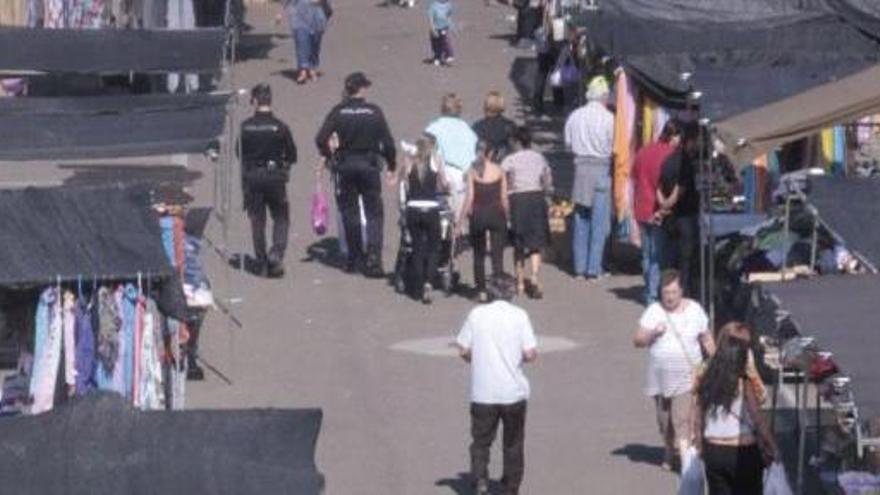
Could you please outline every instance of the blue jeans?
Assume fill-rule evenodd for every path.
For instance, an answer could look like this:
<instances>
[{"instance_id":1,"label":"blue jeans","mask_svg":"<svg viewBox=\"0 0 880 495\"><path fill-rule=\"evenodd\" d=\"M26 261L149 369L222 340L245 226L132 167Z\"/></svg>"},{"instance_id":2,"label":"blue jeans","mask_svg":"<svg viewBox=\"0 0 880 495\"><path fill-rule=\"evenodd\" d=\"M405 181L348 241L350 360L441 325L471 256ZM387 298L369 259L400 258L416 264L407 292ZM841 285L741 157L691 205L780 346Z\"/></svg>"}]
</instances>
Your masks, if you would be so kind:
<instances>
[{"instance_id":1,"label":"blue jeans","mask_svg":"<svg viewBox=\"0 0 880 495\"><path fill-rule=\"evenodd\" d=\"M658 300L659 292L660 273L663 265L663 257L665 254L665 233L662 227L654 224L639 222L641 237L642 263L642 269L645 282L645 289L644 298L646 306Z\"/></svg>"},{"instance_id":2,"label":"blue jeans","mask_svg":"<svg viewBox=\"0 0 880 495\"><path fill-rule=\"evenodd\" d=\"M298 69L303 70L316 69L320 64L320 51L323 32L319 32L313 33L307 30L301 29L294 30L295 48Z\"/></svg>"},{"instance_id":3,"label":"blue jeans","mask_svg":"<svg viewBox=\"0 0 880 495\"><path fill-rule=\"evenodd\" d=\"M572 247L575 275L584 275L588 277L596 277L602 274L602 265L606 243L610 230L610 177L604 177L595 186L592 208L577 204L573 214L573 224Z\"/></svg>"}]
</instances>

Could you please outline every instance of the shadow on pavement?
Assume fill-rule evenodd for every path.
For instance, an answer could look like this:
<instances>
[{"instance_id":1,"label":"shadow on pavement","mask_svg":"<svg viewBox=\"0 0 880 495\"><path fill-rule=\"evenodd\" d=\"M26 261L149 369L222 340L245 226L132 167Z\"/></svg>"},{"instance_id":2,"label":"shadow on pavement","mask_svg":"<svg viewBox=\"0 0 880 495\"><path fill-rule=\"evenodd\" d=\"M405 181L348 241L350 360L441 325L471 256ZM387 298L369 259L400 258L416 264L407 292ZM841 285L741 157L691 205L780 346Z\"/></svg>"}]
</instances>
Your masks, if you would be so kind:
<instances>
[{"instance_id":1,"label":"shadow on pavement","mask_svg":"<svg viewBox=\"0 0 880 495\"><path fill-rule=\"evenodd\" d=\"M339 248L339 242L337 237L325 237L307 247L306 252L306 256L299 261L306 263L318 262L328 267L333 268L340 269L344 268L344 258Z\"/></svg>"},{"instance_id":2,"label":"shadow on pavement","mask_svg":"<svg viewBox=\"0 0 880 495\"><path fill-rule=\"evenodd\" d=\"M644 292L644 285L637 285L637 286L614 288L609 289L608 292L613 294L619 299L634 302L639 304L643 304Z\"/></svg>"},{"instance_id":3,"label":"shadow on pavement","mask_svg":"<svg viewBox=\"0 0 880 495\"><path fill-rule=\"evenodd\" d=\"M630 462L659 466L663 463L664 449L661 447L644 445L642 444L628 444L623 447L616 449L610 453L614 456L622 456L627 457Z\"/></svg>"},{"instance_id":4,"label":"shadow on pavement","mask_svg":"<svg viewBox=\"0 0 880 495\"><path fill-rule=\"evenodd\" d=\"M458 473L458 477L441 479L435 482L435 486L442 487L448 487L457 495L471 495L475 493L473 483L469 474L467 473ZM503 487L498 481L490 481L489 486L489 494L501 494Z\"/></svg>"},{"instance_id":5,"label":"shadow on pavement","mask_svg":"<svg viewBox=\"0 0 880 495\"><path fill-rule=\"evenodd\" d=\"M244 61L258 59L266 59L273 48L275 48L278 44L277 40L289 39L291 35L263 34L245 34L241 36L236 52L237 60Z\"/></svg>"}]
</instances>

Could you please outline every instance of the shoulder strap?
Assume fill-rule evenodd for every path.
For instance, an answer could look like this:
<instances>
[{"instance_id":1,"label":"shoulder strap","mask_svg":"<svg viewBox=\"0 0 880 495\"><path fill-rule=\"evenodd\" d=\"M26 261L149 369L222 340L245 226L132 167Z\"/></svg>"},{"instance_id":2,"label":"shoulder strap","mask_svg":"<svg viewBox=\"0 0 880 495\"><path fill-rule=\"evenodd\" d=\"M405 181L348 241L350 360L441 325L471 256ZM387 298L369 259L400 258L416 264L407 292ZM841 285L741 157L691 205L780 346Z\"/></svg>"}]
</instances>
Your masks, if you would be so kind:
<instances>
[{"instance_id":1,"label":"shoulder strap","mask_svg":"<svg viewBox=\"0 0 880 495\"><path fill-rule=\"evenodd\" d=\"M686 346L680 333L678 332L676 327L669 312L664 309L663 310L670 327L671 332L672 332L680 346L691 368L696 368L697 364L692 358Z\"/></svg>"}]
</instances>

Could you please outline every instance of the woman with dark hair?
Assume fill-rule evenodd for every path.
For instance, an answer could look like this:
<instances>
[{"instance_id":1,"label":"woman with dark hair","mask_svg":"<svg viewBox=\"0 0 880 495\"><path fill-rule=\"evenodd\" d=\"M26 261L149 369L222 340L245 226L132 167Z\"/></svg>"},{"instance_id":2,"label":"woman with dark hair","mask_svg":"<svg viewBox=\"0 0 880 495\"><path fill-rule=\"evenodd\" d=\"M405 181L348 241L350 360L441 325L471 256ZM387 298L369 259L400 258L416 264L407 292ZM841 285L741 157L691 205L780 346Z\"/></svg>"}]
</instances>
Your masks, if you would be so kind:
<instances>
[{"instance_id":1,"label":"woman with dark hair","mask_svg":"<svg viewBox=\"0 0 880 495\"><path fill-rule=\"evenodd\" d=\"M550 240L548 211L546 195L552 191L552 177L549 165L543 155L531 149L532 135L527 127L517 127L514 132L514 139L517 151L510 155L500 165L507 175L510 188L511 224L518 295L526 294L535 299L541 299L543 294L541 285L538 280L538 274L542 260L542 249L549 245ZM525 259L530 258L531 272L528 287L525 280Z\"/></svg>"},{"instance_id":2,"label":"woman with dark hair","mask_svg":"<svg viewBox=\"0 0 880 495\"><path fill-rule=\"evenodd\" d=\"M509 208L506 177L500 166L492 161L489 146L485 141L478 141L476 148L477 158L466 174L467 189L462 211L458 219L458 225L463 226L466 215L470 217L470 233L474 259L474 279L479 301L484 302L488 299L486 291L485 258L487 251L487 233L489 238L491 263L493 276L503 274L503 250L505 246Z\"/></svg>"},{"instance_id":3,"label":"woman with dark hair","mask_svg":"<svg viewBox=\"0 0 880 495\"><path fill-rule=\"evenodd\" d=\"M749 348L747 341L737 338L729 338L718 348L698 380L695 391L697 411L695 417L696 446L702 446L702 455L706 468L706 477L710 495L761 495L763 491L763 478L764 462L759 442L764 446L764 454L773 459L778 458L778 450L773 436L760 412L754 389L748 382L747 371Z\"/></svg>"}]
</instances>

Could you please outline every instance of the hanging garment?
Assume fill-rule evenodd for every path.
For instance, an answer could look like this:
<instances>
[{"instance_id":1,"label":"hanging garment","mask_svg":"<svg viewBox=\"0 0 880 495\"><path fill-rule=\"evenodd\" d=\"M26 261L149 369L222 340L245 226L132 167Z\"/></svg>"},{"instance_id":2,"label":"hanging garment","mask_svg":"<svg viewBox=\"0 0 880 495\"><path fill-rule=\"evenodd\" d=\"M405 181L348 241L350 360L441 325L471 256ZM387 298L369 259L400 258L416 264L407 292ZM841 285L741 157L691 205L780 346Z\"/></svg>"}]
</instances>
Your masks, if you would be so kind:
<instances>
[{"instance_id":1,"label":"hanging garment","mask_svg":"<svg viewBox=\"0 0 880 495\"><path fill-rule=\"evenodd\" d=\"M621 222L631 210L631 196L628 192L630 185L630 174L633 163L634 153L634 131L636 102L635 95L635 88L630 85L628 77L623 70L619 69L615 85L616 91L616 103L614 148L614 202L616 218Z\"/></svg>"},{"instance_id":2,"label":"hanging garment","mask_svg":"<svg viewBox=\"0 0 880 495\"><path fill-rule=\"evenodd\" d=\"M656 137L660 136L666 124L671 118L669 112L663 107L658 106L653 109L654 119L653 125L654 127L653 135Z\"/></svg>"},{"instance_id":3,"label":"hanging garment","mask_svg":"<svg viewBox=\"0 0 880 495\"><path fill-rule=\"evenodd\" d=\"M43 27L48 28L62 29L67 27L69 0L45 0L44 5L44 20Z\"/></svg>"},{"instance_id":4,"label":"hanging garment","mask_svg":"<svg viewBox=\"0 0 880 495\"><path fill-rule=\"evenodd\" d=\"M133 350L133 365L132 388L132 402L135 408L141 408L141 371L143 355L143 322L145 314L145 299L142 294L140 289L138 289L138 294L135 306L135 320Z\"/></svg>"},{"instance_id":5,"label":"hanging garment","mask_svg":"<svg viewBox=\"0 0 880 495\"><path fill-rule=\"evenodd\" d=\"M19 27L27 25L27 5L25 0L4 0L0 2L0 26L15 26Z\"/></svg>"},{"instance_id":6,"label":"hanging garment","mask_svg":"<svg viewBox=\"0 0 880 495\"><path fill-rule=\"evenodd\" d=\"M54 403L54 395L61 355L62 337L62 317L59 291L54 288L44 290L40 297L36 314L36 330L34 348L34 358L30 386L30 395L32 399L31 414L37 414L51 410Z\"/></svg>"},{"instance_id":7,"label":"hanging garment","mask_svg":"<svg viewBox=\"0 0 880 495\"><path fill-rule=\"evenodd\" d=\"M167 17L167 29L187 30L196 28L195 18L192 0L168 0ZM185 78L183 91L186 93L196 92L199 88L199 78L198 74L186 74ZM176 93L180 85L180 74L174 73L168 75L168 93Z\"/></svg>"},{"instance_id":8,"label":"hanging garment","mask_svg":"<svg viewBox=\"0 0 880 495\"><path fill-rule=\"evenodd\" d=\"M653 101L646 97L643 99L642 116L642 128L641 145L644 146L653 142L659 135L659 133L655 133L655 115L657 106Z\"/></svg>"},{"instance_id":9,"label":"hanging garment","mask_svg":"<svg viewBox=\"0 0 880 495\"><path fill-rule=\"evenodd\" d=\"M102 27L103 21L103 15L105 8L104 0L72 0L72 5L70 9L69 24L71 28L80 29L98 29Z\"/></svg>"},{"instance_id":10,"label":"hanging garment","mask_svg":"<svg viewBox=\"0 0 880 495\"><path fill-rule=\"evenodd\" d=\"M122 329L120 333L120 361L122 369L123 395L127 398L132 398L134 378L135 345L135 337L137 322L137 311L138 289L132 284L127 284L124 289L122 300L122 308L123 322Z\"/></svg>"},{"instance_id":11,"label":"hanging garment","mask_svg":"<svg viewBox=\"0 0 880 495\"><path fill-rule=\"evenodd\" d=\"M124 286L119 286L113 290L106 305L112 308L105 311L112 315L110 326L105 333L104 324L103 307L101 319L101 333L99 337L99 355L101 355L101 344L100 339L106 335L108 339L107 346L115 345L115 352L113 361L106 365L102 356L99 365L97 376L98 387L103 390L113 391L126 396L124 363L128 354L125 344L123 301Z\"/></svg>"},{"instance_id":12,"label":"hanging garment","mask_svg":"<svg viewBox=\"0 0 880 495\"><path fill-rule=\"evenodd\" d=\"M161 359L161 333L157 327L158 320L157 309L154 301L147 300L143 322L141 371L140 376L140 407L144 410L158 410L164 407L164 400Z\"/></svg>"},{"instance_id":13,"label":"hanging garment","mask_svg":"<svg viewBox=\"0 0 880 495\"><path fill-rule=\"evenodd\" d=\"M44 0L27 0L27 27L40 27L43 25L44 13L45 9Z\"/></svg>"},{"instance_id":14,"label":"hanging garment","mask_svg":"<svg viewBox=\"0 0 880 495\"><path fill-rule=\"evenodd\" d=\"M95 387L94 379L95 365L95 337L93 331L93 303L80 296L75 309L75 330L76 352L75 362L76 370L76 395L84 395Z\"/></svg>"},{"instance_id":15,"label":"hanging garment","mask_svg":"<svg viewBox=\"0 0 880 495\"><path fill-rule=\"evenodd\" d=\"M822 166L829 172L834 159L834 135L833 128L827 128L822 130L820 134Z\"/></svg>"},{"instance_id":16,"label":"hanging garment","mask_svg":"<svg viewBox=\"0 0 880 495\"><path fill-rule=\"evenodd\" d=\"M115 296L116 292L102 286L98 292L98 335L97 349L98 367L96 373L96 378L98 387L105 390L110 389L110 384L118 357L119 349L119 341L118 334L121 327L121 318Z\"/></svg>"},{"instance_id":17,"label":"hanging garment","mask_svg":"<svg viewBox=\"0 0 880 495\"><path fill-rule=\"evenodd\" d=\"M65 382L66 387L65 391L69 394L75 390L77 373L75 365L76 352L75 335L75 317L76 297L72 292L68 291L64 293L63 302L63 342Z\"/></svg>"},{"instance_id":18,"label":"hanging garment","mask_svg":"<svg viewBox=\"0 0 880 495\"><path fill-rule=\"evenodd\" d=\"M847 151L846 140L846 132L845 127L840 125L833 128L834 150L834 155L832 161L831 174L835 177L842 177L846 175L847 158L846 155Z\"/></svg>"}]
</instances>

